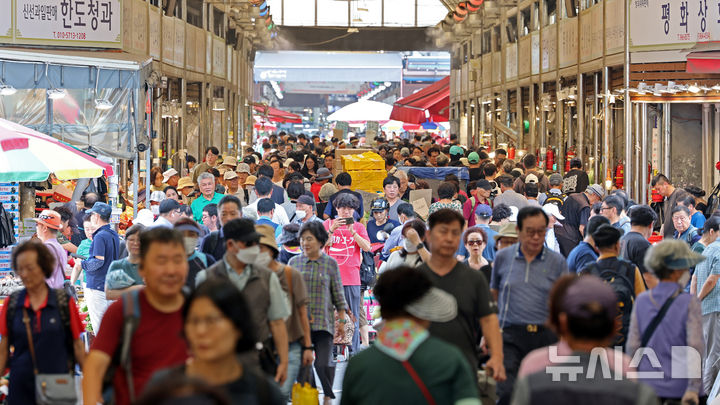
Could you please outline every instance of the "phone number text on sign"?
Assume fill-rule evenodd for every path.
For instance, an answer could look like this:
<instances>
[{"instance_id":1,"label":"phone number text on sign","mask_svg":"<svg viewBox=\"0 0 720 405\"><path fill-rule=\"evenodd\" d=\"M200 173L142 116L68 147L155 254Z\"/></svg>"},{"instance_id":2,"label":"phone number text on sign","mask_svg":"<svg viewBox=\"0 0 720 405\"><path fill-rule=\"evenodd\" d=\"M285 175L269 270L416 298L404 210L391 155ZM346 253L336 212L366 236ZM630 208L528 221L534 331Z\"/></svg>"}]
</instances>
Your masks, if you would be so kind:
<instances>
[{"instance_id":1,"label":"phone number text on sign","mask_svg":"<svg viewBox=\"0 0 720 405\"><path fill-rule=\"evenodd\" d=\"M82 47L84 42L89 46L118 47L122 45L121 36L122 22L121 18L122 8L120 0L45 0L40 7L37 0L16 0L16 34L15 38L16 42L21 43L28 40L34 43L47 39L49 45L59 41L67 41ZM47 10L50 10L49 16Z\"/></svg>"}]
</instances>

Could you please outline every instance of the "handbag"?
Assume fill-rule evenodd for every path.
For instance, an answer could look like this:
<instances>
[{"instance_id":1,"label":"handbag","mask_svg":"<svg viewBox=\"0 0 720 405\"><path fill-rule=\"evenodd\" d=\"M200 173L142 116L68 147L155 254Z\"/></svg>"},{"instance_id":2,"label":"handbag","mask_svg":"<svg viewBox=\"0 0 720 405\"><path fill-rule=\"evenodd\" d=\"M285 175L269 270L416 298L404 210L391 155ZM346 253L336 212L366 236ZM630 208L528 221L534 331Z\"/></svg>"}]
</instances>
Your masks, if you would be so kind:
<instances>
[{"instance_id":1,"label":"handbag","mask_svg":"<svg viewBox=\"0 0 720 405\"><path fill-rule=\"evenodd\" d=\"M333 341L334 345L343 345L348 346L352 344L352 338L354 334L355 330L354 320L350 311L346 309L345 316L345 323L341 334L338 333L339 316L337 310L335 313L335 329L334 337Z\"/></svg>"},{"instance_id":2,"label":"handbag","mask_svg":"<svg viewBox=\"0 0 720 405\"><path fill-rule=\"evenodd\" d=\"M25 325L28 343L33 365L33 369L35 377L35 384L36 402L40 405L72 405L77 403L77 397L76 388L72 371L72 361L69 359L69 373L65 374L42 374L38 372L36 358L30 325L30 319L28 315L27 310L23 307L23 322ZM69 356L74 355L70 352Z\"/></svg>"},{"instance_id":3,"label":"handbag","mask_svg":"<svg viewBox=\"0 0 720 405\"><path fill-rule=\"evenodd\" d=\"M312 366L304 367L304 371L301 375L301 378L293 385L291 394L292 404L297 405L319 405L319 391L314 385L314 379L312 373Z\"/></svg>"},{"instance_id":4,"label":"handbag","mask_svg":"<svg viewBox=\"0 0 720 405\"><path fill-rule=\"evenodd\" d=\"M409 362L406 360L401 362L402 364L421 392L426 401L428 405L436 405L434 398L423 381Z\"/></svg>"}]
</instances>

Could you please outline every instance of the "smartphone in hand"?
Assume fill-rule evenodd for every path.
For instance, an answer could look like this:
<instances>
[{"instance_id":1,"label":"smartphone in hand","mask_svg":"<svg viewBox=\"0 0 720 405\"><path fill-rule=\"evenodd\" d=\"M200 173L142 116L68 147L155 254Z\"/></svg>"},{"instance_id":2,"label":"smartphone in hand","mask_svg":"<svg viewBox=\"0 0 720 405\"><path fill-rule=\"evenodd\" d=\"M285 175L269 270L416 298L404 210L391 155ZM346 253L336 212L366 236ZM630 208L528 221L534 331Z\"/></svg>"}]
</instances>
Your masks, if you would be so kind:
<instances>
[{"instance_id":1,"label":"smartphone in hand","mask_svg":"<svg viewBox=\"0 0 720 405\"><path fill-rule=\"evenodd\" d=\"M344 218L342 219L344 224L347 225L352 225L354 222L354 218L350 217L351 218Z\"/></svg>"}]
</instances>

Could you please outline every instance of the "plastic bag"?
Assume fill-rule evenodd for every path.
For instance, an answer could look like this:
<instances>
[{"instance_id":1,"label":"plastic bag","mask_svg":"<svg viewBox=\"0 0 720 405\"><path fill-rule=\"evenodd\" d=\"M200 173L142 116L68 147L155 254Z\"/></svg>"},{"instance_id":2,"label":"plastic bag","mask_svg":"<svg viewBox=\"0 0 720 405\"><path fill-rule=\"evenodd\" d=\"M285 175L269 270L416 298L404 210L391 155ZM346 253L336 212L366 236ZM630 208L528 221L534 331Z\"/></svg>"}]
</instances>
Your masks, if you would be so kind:
<instances>
[{"instance_id":1,"label":"plastic bag","mask_svg":"<svg viewBox=\"0 0 720 405\"><path fill-rule=\"evenodd\" d=\"M293 385L292 390L291 397L293 405L319 405L319 394L318 389L313 386L310 381L312 377L312 366L307 366L300 379Z\"/></svg>"}]
</instances>

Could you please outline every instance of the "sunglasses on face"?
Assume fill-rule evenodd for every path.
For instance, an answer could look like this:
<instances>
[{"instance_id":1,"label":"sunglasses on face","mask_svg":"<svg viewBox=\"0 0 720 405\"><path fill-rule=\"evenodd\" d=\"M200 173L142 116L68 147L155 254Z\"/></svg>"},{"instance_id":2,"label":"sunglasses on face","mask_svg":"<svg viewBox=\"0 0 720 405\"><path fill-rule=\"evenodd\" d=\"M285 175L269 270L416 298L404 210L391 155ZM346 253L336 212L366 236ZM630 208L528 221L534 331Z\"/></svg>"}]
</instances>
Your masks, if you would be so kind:
<instances>
[{"instance_id":1,"label":"sunglasses on face","mask_svg":"<svg viewBox=\"0 0 720 405\"><path fill-rule=\"evenodd\" d=\"M484 244L484 241L482 240L470 240L466 243L470 246L476 245L480 245Z\"/></svg>"}]
</instances>

